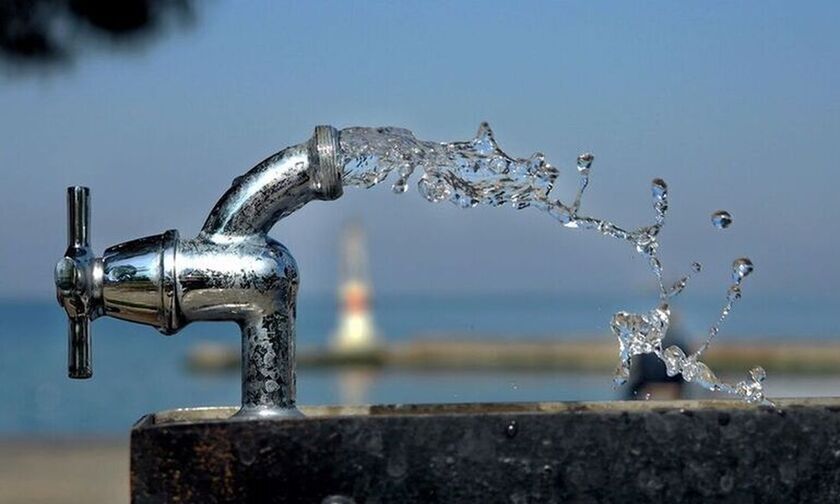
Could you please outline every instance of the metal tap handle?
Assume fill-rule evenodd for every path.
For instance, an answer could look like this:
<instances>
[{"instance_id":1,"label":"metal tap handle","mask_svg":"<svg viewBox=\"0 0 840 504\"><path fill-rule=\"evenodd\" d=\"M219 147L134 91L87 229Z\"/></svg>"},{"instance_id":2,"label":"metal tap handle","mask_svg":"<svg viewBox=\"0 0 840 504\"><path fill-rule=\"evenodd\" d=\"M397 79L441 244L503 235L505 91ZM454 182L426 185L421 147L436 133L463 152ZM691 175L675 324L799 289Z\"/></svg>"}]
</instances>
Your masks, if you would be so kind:
<instances>
[{"instance_id":1,"label":"metal tap handle","mask_svg":"<svg viewBox=\"0 0 840 504\"><path fill-rule=\"evenodd\" d=\"M92 377L90 323L94 311L95 299L93 288L93 271L96 260L90 245L90 192L87 187L75 186L67 189L68 221L68 246L63 258L57 264L55 273L58 301L66 310L69 320L68 343L68 373L71 378L83 379Z\"/></svg>"},{"instance_id":2,"label":"metal tap handle","mask_svg":"<svg viewBox=\"0 0 840 504\"><path fill-rule=\"evenodd\" d=\"M83 316L76 319L70 319L69 324L68 343L69 341L68 354L68 377L76 379L86 379L92 376L90 325L90 321L87 316Z\"/></svg>"},{"instance_id":3,"label":"metal tap handle","mask_svg":"<svg viewBox=\"0 0 840 504\"><path fill-rule=\"evenodd\" d=\"M68 248L74 247L90 249L90 193L89 188L80 186L68 187L67 193L68 215Z\"/></svg>"}]
</instances>

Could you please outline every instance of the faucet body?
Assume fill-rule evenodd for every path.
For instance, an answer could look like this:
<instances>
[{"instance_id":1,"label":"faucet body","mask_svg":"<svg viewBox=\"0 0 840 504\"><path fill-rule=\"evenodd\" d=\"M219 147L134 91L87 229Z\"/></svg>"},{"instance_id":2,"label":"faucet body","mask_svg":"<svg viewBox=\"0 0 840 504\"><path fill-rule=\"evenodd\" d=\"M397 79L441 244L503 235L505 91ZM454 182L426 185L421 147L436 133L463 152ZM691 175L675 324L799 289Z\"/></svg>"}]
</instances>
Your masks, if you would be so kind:
<instances>
[{"instance_id":1,"label":"faucet body","mask_svg":"<svg viewBox=\"0 0 840 504\"><path fill-rule=\"evenodd\" d=\"M197 238L182 240L174 230L112 246L99 258L94 257L89 245L89 191L78 187L68 189L68 250L55 268L58 298L70 318L69 373L74 379L91 377L89 322L102 315L157 327L163 334L173 334L193 321L234 321L240 326L242 341L242 406L238 416L299 416L295 403L295 317L299 275L296 261L285 247L266 235L275 223L313 199L332 200L342 195L341 173L337 129L320 125L311 140L273 155L242 176L238 177L212 210Z\"/></svg>"}]
</instances>

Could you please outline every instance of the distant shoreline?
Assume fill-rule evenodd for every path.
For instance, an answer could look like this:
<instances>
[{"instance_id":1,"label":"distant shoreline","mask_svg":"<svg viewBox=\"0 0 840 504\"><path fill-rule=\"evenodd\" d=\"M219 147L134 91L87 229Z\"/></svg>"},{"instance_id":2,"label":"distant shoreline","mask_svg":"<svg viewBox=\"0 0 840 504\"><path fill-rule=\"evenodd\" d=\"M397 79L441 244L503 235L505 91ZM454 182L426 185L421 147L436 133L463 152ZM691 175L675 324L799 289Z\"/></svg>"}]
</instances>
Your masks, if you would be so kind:
<instances>
[{"instance_id":1,"label":"distant shoreline","mask_svg":"<svg viewBox=\"0 0 840 504\"><path fill-rule=\"evenodd\" d=\"M421 370L472 371L536 371L609 372L616 366L617 344L593 341L603 341L603 337L558 341L531 339L504 340L472 337L466 338L461 334L438 334L421 336L409 342L385 343L377 347L348 352L328 348L300 349L297 360L300 368L343 368L352 367ZM759 364L771 373L795 375L840 374L840 343L814 342L787 344L776 344L738 342L734 343L717 342L705 355L704 361L718 373L745 371ZM241 354L238 345L207 343L195 345L188 352L185 364L189 370L197 373L238 370Z\"/></svg>"}]
</instances>

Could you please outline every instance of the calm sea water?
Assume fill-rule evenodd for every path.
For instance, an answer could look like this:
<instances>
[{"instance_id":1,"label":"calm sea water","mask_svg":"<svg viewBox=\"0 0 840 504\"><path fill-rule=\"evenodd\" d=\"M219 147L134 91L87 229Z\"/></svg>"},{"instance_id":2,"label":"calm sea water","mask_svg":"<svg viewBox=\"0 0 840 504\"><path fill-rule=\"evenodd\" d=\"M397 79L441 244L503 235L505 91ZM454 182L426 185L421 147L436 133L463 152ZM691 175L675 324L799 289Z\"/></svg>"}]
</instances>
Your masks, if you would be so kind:
<instances>
[{"instance_id":1,"label":"calm sea water","mask_svg":"<svg viewBox=\"0 0 840 504\"><path fill-rule=\"evenodd\" d=\"M173 336L163 336L151 328L108 319L97 320L93 325L94 379L74 382L66 378L66 321L62 310L53 302L0 302L0 435L99 433L123 433L144 413L175 407L238 404L240 391L238 373L209 376L192 375L185 370L184 362L189 349L202 340L239 345L238 328L232 324L196 324ZM618 309L647 309L650 299L640 299L635 303L607 297L564 297L536 295L497 295L464 297L430 296L403 296L379 298L376 304L376 322L386 339L396 341L453 332L476 338L578 338L585 335L598 341L613 341L607 327L611 314ZM300 370L298 380L300 404L585 400L607 400L621 396L611 388L609 368L603 374L589 375L554 373L372 373ZM789 299L756 301L742 304L720 338L730 340L761 337L775 342L808 339L829 339L837 335L833 302L817 303ZM300 299L297 344L301 347L324 345L335 323L335 301L330 297ZM768 384L769 393L788 395L812 392L817 395L840 395L835 379L779 381L779 377L770 377L782 386ZM719 306L717 299L691 304L697 311L683 314L687 328L697 328L696 341L700 341L705 321L711 320Z\"/></svg>"}]
</instances>

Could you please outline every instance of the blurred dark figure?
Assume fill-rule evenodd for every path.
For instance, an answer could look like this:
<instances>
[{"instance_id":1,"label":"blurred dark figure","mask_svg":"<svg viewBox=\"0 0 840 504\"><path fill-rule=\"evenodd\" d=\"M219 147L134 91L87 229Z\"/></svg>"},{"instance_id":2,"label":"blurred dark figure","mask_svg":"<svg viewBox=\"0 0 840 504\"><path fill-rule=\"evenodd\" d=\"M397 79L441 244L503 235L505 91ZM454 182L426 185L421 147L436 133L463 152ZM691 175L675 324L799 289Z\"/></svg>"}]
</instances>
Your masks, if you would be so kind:
<instances>
[{"instance_id":1,"label":"blurred dark figure","mask_svg":"<svg viewBox=\"0 0 840 504\"><path fill-rule=\"evenodd\" d=\"M648 399L663 400L679 399L683 397L684 385L681 375L671 377L667 376L665 365L657 356L649 354L633 356L631 367L631 371L626 399L633 400L644 400ZM677 345L688 353L689 349L686 345L684 336L678 315L672 309L670 326L663 343L663 348L672 345Z\"/></svg>"},{"instance_id":2,"label":"blurred dark figure","mask_svg":"<svg viewBox=\"0 0 840 504\"><path fill-rule=\"evenodd\" d=\"M172 21L189 22L194 17L193 0L0 0L0 57L14 63L29 62L39 64L69 61L80 50L80 46L103 40L107 42L135 42L149 39Z\"/></svg>"}]
</instances>

